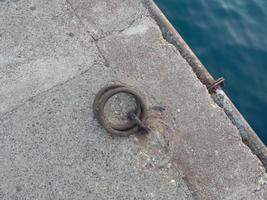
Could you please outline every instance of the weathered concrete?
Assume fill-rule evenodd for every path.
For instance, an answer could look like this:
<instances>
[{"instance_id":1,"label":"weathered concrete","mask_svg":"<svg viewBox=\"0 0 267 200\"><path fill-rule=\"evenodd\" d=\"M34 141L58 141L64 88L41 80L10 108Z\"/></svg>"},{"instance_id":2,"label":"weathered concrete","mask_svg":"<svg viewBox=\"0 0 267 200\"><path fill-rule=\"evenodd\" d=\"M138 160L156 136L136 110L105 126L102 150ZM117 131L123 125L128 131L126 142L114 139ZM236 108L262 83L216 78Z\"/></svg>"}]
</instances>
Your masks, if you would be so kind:
<instances>
[{"instance_id":1,"label":"weathered concrete","mask_svg":"<svg viewBox=\"0 0 267 200\"><path fill-rule=\"evenodd\" d=\"M178 50L182 56L188 63L192 68L196 75L202 83L208 87L213 84L215 80L203 65L184 40L181 36L175 29L158 7L153 0L145 0L146 6L150 11L160 28L162 32L164 39L175 46ZM216 91L212 92L212 97L215 102L223 109L231 121L237 128L242 138L242 140L261 161L267 172L267 148L258 136L231 101L224 92L224 91L219 88Z\"/></svg>"},{"instance_id":2,"label":"weathered concrete","mask_svg":"<svg viewBox=\"0 0 267 200\"><path fill-rule=\"evenodd\" d=\"M106 0L30 1L8 1L0 1L0 76L0 199L234 199L267 199L266 187L267 177L261 163L242 142L237 130L222 110L212 100L205 87L197 78L188 64L173 45L164 40L158 26L141 0ZM93 117L92 106L94 96L102 86L115 82L121 82L129 84L143 93L149 106L163 106L166 110L162 113L151 109L147 123L153 131L147 136L132 136L128 138L112 138L101 128Z\"/></svg>"}]
</instances>

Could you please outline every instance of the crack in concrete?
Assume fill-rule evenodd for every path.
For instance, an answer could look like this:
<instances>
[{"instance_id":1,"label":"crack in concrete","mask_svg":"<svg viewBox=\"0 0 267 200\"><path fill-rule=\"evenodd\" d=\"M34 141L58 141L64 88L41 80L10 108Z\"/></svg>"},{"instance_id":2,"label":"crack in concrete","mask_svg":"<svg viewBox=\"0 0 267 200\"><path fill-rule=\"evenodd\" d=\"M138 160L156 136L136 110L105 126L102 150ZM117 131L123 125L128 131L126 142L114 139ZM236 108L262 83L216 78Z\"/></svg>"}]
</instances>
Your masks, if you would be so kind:
<instances>
[{"instance_id":1,"label":"crack in concrete","mask_svg":"<svg viewBox=\"0 0 267 200\"><path fill-rule=\"evenodd\" d=\"M81 73L74 76L70 78L65 81L52 86L53 87L51 87L32 96L27 99L20 104L7 111L2 114L1 113L0 120L1 120L7 115L10 113L11 113L17 110L25 105L30 101L31 101L35 98L44 94L50 91L51 91L56 88L62 86L71 81L83 75L84 74L85 74L90 70L92 69L90 68L89 68L85 70L81 72ZM96 65L94 64L91 66L93 67Z\"/></svg>"},{"instance_id":2,"label":"crack in concrete","mask_svg":"<svg viewBox=\"0 0 267 200\"><path fill-rule=\"evenodd\" d=\"M124 28L119 30L115 30L108 32L105 33L105 32L101 30L101 31L104 35L97 37L99 36L93 36L95 35L91 34L89 30L87 30L88 27L86 26L80 17L76 12L75 8L74 7L69 0L66 0L66 2L70 7L72 9L73 13L78 19L80 23L85 29L89 36L92 38L95 45L100 56L103 60L103 65L109 68L110 68L110 64L108 60L101 49L98 44L99 41L104 39L112 35L119 34L126 30L130 28L138 21L144 17L148 17L151 15L141 15L138 17L132 20L129 25L128 25ZM110 69L116 74L117 74L116 71L117 70Z\"/></svg>"},{"instance_id":3,"label":"crack in concrete","mask_svg":"<svg viewBox=\"0 0 267 200\"><path fill-rule=\"evenodd\" d=\"M108 60L105 56L98 44L98 41L104 38L116 33L120 33L126 30L132 26L137 20L141 19L144 15L133 20L132 21L126 28L119 30L113 31L110 33L100 38L96 38L86 30L87 28L79 16L75 11L74 7L72 5L69 1L70 0L66 0L67 4L69 5L73 12L73 13L78 19L80 23L85 29L88 34L92 39L97 49L98 53L104 62L103 63L104 66L110 68L110 64ZM68 79L63 82L57 84L51 87L32 96L27 99L20 104L15 106L7 111L0 115L0 120L1 120L7 115L10 113L11 113L22 107L30 101L37 97L50 91L69 82L69 81L73 80L78 77L81 76L89 71L92 68L88 68L80 73ZM116 75L116 71L115 70L111 70L115 73ZM96 63L93 64L93 65L94 66Z\"/></svg>"},{"instance_id":4,"label":"crack in concrete","mask_svg":"<svg viewBox=\"0 0 267 200\"><path fill-rule=\"evenodd\" d=\"M109 61L108 60L105 56L98 44L98 40L96 39L91 35L91 36L93 39L95 43L97 49L99 53L99 54L103 60L105 62L103 63L106 67L110 67Z\"/></svg>"},{"instance_id":5,"label":"crack in concrete","mask_svg":"<svg viewBox=\"0 0 267 200\"><path fill-rule=\"evenodd\" d=\"M1 120L7 115L15 111L23 106L28 102L39 96L48 92L58 87L63 85L76 78L88 72L91 68L88 68L80 73L68 79L63 82L57 84L43 91L39 92L25 100L20 104L17 105L5 112L0 115L0 120ZM96 46L98 53L98 55L100 55L104 62L103 65L106 65L104 66L109 67L110 66L108 61L102 52L97 43L97 40L87 31L86 31L92 39L94 43ZM80 23L85 29L86 30L87 28L80 18L76 13L74 8L71 3L67 0L66 1L70 7L73 11L74 15L77 17L80 22ZM93 64L93 65L94 66L96 63Z\"/></svg>"},{"instance_id":6,"label":"crack in concrete","mask_svg":"<svg viewBox=\"0 0 267 200\"><path fill-rule=\"evenodd\" d=\"M36 97L46 93L57 87L61 86L74 79L86 73L91 69L89 68L80 73L68 79L63 82L59 83L55 85L30 97L22 102L21 104L17 105L5 112L0 115L0 119L2 119L7 115L15 111L23 106L29 101ZM103 65L104 65L107 67L109 67L109 63L101 51L101 50L97 44L96 39L87 31L86 31L92 39L94 43L96 46L98 53L104 61ZM80 23L85 29L86 30L87 28L80 18L76 13L74 8L71 3L67 0L66 1L72 10L74 14L78 19L80 22ZM94 63L93 66L95 65Z\"/></svg>"},{"instance_id":7,"label":"crack in concrete","mask_svg":"<svg viewBox=\"0 0 267 200\"><path fill-rule=\"evenodd\" d=\"M118 30L114 30L109 32L103 33L104 35L98 37L91 35L94 39L96 41L98 41L106 38L107 37L108 37L112 35L119 34L132 27L135 23L143 18L148 17L150 17L150 15L141 15L131 21L129 25L128 25L124 28Z\"/></svg>"},{"instance_id":8,"label":"crack in concrete","mask_svg":"<svg viewBox=\"0 0 267 200\"><path fill-rule=\"evenodd\" d=\"M110 65L108 61L101 50L97 43L99 39L92 35L87 29L87 27L83 22L79 15L77 14L75 9L69 0L66 0L66 2L70 7L72 9L73 13L78 19L80 23L85 29L89 36L93 39L94 43L95 44L99 54L104 61L104 63L103 63L106 67L110 67Z\"/></svg>"}]
</instances>

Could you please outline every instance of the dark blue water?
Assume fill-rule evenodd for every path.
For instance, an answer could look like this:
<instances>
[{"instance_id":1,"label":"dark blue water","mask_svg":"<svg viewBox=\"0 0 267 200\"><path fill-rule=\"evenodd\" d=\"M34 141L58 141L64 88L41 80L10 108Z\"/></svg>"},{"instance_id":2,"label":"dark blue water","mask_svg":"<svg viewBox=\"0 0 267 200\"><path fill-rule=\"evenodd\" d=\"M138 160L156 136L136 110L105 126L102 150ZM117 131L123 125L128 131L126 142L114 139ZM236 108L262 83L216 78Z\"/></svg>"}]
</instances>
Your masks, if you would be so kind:
<instances>
[{"instance_id":1,"label":"dark blue water","mask_svg":"<svg viewBox=\"0 0 267 200\"><path fill-rule=\"evenodd\" d=\"M267 0L154 0L183 37L208 70L216 78L222 76L226 78L224 90L260 137L267 145Z\"/></svg>"}]
</instances>

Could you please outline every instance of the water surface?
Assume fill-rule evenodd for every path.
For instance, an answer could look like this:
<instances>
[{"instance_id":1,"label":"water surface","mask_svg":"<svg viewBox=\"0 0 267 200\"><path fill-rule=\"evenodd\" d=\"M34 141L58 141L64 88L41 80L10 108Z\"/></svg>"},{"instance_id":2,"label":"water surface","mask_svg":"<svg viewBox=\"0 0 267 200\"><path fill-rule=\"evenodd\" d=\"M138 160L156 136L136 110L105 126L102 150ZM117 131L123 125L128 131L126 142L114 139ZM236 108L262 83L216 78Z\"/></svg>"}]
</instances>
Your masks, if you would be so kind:
<instances>
[{"instance_id":1,"label":"water surface","mask_svg":"<svg viewBox=\"0 0 267 200\"><path fill-rule=\"evenodd\" d=\"M224 90L263 141L267 144L267 46L267 0L154 0L183 37L212 75L216 78L223 76L226 80Z\"/></svg>"}]
</instances>

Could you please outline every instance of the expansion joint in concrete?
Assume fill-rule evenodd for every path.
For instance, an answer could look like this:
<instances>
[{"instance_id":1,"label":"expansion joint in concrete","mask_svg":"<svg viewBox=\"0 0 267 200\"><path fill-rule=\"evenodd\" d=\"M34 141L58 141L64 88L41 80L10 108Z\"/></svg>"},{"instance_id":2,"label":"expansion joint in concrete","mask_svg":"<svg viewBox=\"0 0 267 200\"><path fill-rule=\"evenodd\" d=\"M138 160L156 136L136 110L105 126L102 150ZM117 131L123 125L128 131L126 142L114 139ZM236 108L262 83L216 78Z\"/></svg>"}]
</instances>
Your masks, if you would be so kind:
<instances>
[{"instance_id":1,"label":"expansion joint in concrete","mask_svg":"<svg viewBox=\"0 0 267 200\"><path fill-rule=\"evenodd\" d=\"M90 70L92 69L90 68L89 68L85 70L75 76L72 77L63 82L57 84L49 88L48 89L38 93L32 96L24 101L20 104L12 108L5 112L0 115L0 120L1 120L7 115L10 113L11 113L17 110L22 107L30 101L31 101L35 98L41 95L45 94L54 89L64 85L70 81L76 79L76 78L81 76L86 73Z\"/></svg>"}]
</instances>

